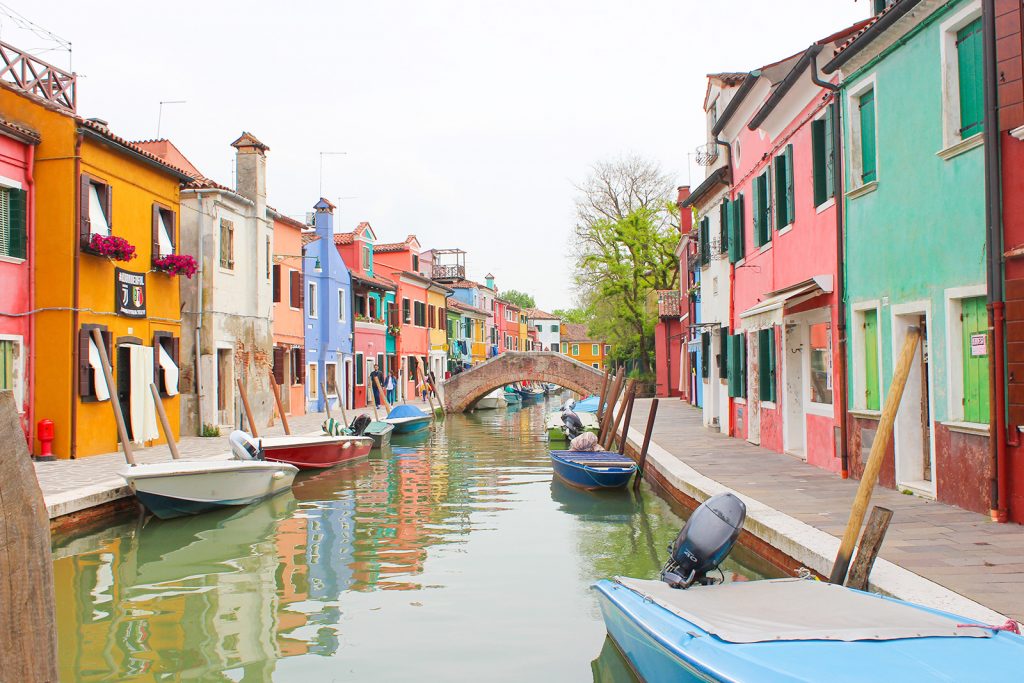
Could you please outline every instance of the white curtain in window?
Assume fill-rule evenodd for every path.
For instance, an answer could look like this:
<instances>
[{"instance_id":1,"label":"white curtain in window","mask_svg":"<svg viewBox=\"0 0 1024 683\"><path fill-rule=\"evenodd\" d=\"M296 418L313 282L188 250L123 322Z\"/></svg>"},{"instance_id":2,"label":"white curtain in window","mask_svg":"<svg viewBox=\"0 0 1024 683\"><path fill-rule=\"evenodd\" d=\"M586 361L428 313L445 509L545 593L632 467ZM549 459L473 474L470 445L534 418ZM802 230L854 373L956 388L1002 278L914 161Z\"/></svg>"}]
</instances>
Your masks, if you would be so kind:
<instances>
[{"instance_id":1,"label":"white curtain in window","mask_svg":"<svg viewBox=\"0 0 1024 683\"><path fill-rule=\"evenodd\" d=\"M88 360L93 373L93 377L95 389L95 395L98 401L104 401L109 400L110 396L103 373L100 352L93 339L90 336L89 343L89 356Z\"/></svg>"},{"instance_id":2,"label":"white curtain in window","mask_svg":"<svg viewBox=\"0 0 1024 683\"><path fill-rule=\"evenodd\" d=\"M173 214L168 212L161 211L159 214L158 237L159 256L163 257L174 253L172 235L173 237Z\"/></svg>"},{"instance_id":3,"label":"white curtain in window","mask_svg":"<svg viewBox=\"0 0 1024 683\"><path fill-rule=\"evenodd\" d=\"M179 369L170 355L161 344L157 344L157 349L159 364L163 373L165 391L168 395L173 396L178 394L178 387Z\"/></svg>"},{"instance_id":4,"label":"white curtain in window","mask_svg":"<svg viewBox=\"0 0 1024 683\"><path fill-rule=\"evenodd\" d=\"M158 438L159 434L156 419L156 413L151 392L149 386L153 381L153 348L134 344L129 346L130 370L130 418L134 443L141 443Z\"/></svg>"},{"instance_id":5,"label":"white curtain in window","mask_svg":"<svg viewBox=\"0 0 1024 683\"><path fill-rule=\"evenodd\" d=\"M91 184L89 186L89 212L90 228L91 234L110 235L111 231L110 225L105 215L103 208L103 202L101 199L98 186Z\"/></svg>"}]
</instances>

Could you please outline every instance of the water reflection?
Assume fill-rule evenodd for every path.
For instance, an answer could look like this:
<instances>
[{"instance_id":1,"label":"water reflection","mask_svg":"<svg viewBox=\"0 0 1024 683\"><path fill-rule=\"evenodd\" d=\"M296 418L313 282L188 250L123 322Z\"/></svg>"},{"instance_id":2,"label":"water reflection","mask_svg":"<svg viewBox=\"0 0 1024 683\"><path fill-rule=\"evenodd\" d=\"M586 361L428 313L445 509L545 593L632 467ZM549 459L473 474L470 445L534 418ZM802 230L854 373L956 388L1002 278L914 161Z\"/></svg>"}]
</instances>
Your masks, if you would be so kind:
<instances>
[{"instance_id":1,"label":"water reflection","mask_svg":"<svg viewBox=\"0 0 1024 683\"><path fill-rule=\"evenodd\" d=\"M358 465L300 477L292 492L244 509L164 521L127 516L94 533L55 539L55 572L62 681L171 680L241 681L354 679L503 680L622 680L623 662L604 640L604 628L589 586L595 579L618 574L653 577L681 520L664 501L645 490L590 494L552 482L543 434L543 405L451 417L440 429L397 440L393 448Z\"/></svg>"}]
</instances>

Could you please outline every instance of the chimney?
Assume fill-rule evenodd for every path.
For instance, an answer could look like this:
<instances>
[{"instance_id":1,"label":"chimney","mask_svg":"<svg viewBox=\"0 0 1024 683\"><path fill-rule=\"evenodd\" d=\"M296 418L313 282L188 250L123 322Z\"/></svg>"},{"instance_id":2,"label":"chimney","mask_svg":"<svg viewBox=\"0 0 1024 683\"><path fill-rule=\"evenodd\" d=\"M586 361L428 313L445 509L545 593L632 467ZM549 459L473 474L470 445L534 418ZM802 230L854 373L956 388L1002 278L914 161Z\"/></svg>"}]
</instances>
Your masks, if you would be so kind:
<instances>
[{"instance_id":1,"label":"chimney","mask_svg":"<svg viewBox=\"0 0 1024 683\"><path fill-rule=\"evenodd\" d=\"M242 196L254 202L257 209L257 216L265 216L266 194L266 152L270 149L248 132L244 132L241 136L230 145L236 149L236 191Z\"/></svg>"},{"instance_id":2,"label":"chimney","mask_svg":"<svg viewBox=\"0 0 1024 683\"><path fill-rule=\"evenodd\" d=\"M494 275L490 273L485 276L485 283L488 288L494 290L495 286Z\"/></svg>"},{"instance_id":3,"label":"chimney","mask_svg":"<svg viewBox=\"0 0 1024 683\"><path fill-rule=\"evenodd\" d=\"M681 186L677 188L677 206L680 210L680 231L681 235L688 234L692 228L693 213L690 207L683 207L683 203L691 194L689 186Z\"/></svg>"}]
</instances>

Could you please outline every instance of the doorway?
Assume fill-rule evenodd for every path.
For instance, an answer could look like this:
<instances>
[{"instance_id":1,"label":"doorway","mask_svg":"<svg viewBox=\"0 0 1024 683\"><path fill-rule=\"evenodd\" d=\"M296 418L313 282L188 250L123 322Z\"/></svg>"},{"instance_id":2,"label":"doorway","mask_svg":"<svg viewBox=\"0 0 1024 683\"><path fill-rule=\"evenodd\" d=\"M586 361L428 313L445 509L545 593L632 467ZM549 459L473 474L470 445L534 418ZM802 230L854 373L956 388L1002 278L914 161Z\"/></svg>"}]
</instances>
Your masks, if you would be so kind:
<instances>
[{"instance_id":1,"label":"doorway","mask_svg":"<svg viewBox=\"0 0 1024 683\"><path fill-rule=\"evenodd\" d=\"M134 440L131 417L131 391L132 387L131 362L131 349L130 345L123 344L117 347L117 376L116 380L117 390L117 399L124 417L125 428L130 442Z\"/></svg>"},{"instance_id":2,"label":"doorway","mask_svg":"<svg viewBox=\"0 0 1024 683\"><path fill-rule=\"evenodd\" d=\"M234 393L232 389L233 375L232 349L217 349L217 365L216 369L217 383L217 419L219 425L233 425L233 400Z\"/></svg>"},{"instance_id":3,"label":"doorway","mask_svg":"<svg viewBox=\"0 0 1024 683\"><path fill-rule=\"evenodd\" d=\"M934 465L934 445L932 441L932 422L930 356L930 323L927 308L915 310L912 304L894 308L893 337L893 363L899 355L911 326L916 326L921 332L921 339L916 349L894 426L895 456L895 470L897 485L930 496L935 496Z\"/></svg>"},{"instance_id":4,"label":"doorway","mask_svg":"<svg viewBox=\"0 0 1024 683\"><path fill-rule=\"evenodd\" d=\"M786 322L784 329L784 350L785 354L783 359L785 383L784 408L784 451L806 460L806 451L805 436L806 432L804 404L805 403L804 366L806 353L804 340L805 326L794 322Z\"/></svg>"}]
</instances>

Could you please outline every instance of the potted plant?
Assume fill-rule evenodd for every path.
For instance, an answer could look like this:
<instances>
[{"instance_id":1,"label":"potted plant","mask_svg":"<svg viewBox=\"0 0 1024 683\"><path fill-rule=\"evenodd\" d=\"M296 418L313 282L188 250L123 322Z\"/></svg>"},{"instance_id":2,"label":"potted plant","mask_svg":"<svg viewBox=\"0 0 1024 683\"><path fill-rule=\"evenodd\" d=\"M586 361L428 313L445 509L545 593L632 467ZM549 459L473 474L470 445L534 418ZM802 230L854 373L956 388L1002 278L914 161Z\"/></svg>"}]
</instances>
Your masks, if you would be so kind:
<instances>
[{"instance_id":1,"label":"potted plant","mask_svg":"<svg viewBox=\"0 0 1024 683\"><path fill-rule=\"evenodd\" d=\"M86 251L115 261L129 261L137 257L136 248L126 240L120 237L111 235L93 234L88 243Z\"/></svg>"},{"instance_id":2,"label":"potted plant","mask_svg":"<svg viewBox=\"0 0 1024 683\"><path fill-rule=\"evenodd\" d=\"M152 260L153 266L155 270L174 276L179 275L183 275L190 279L197 271L197 264L195 260L191 255L185 254L172 254Z\"/></svg>"}]
</instances>

